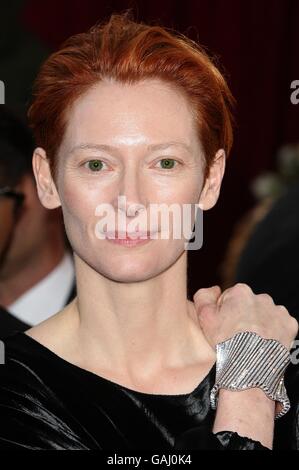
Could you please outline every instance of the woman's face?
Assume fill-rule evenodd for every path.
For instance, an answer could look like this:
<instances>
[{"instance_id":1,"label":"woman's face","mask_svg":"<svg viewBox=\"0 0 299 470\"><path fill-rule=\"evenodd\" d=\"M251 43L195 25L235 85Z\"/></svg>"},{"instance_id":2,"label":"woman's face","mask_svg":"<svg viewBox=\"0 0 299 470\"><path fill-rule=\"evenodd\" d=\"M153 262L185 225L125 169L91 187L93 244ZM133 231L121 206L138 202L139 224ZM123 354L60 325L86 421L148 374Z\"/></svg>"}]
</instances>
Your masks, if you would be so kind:
<instances>
[{"instance_id":1,"label":"woman's face","mask_svg":"<svg viewBox=\"0 0 299 470\"><path fill-rule=\"evenodd\" d=\"M139 226L139 231L161 232L161 223L150 221L150 208L152 204L178 205L199 203L204 180L204 156L194 124L194 119L185 97L181 92L159 80L148 80L132 85L125 85L113 82L100 82L74 103L69 112L67 129L58 154L57 205L61 203L67 235L76 254L100 274L117 281L130 282L145 280L154 277L175 263L184 252L185 239L171 236L167 239L155 238L141 244L131 245L118 244L106 238L100 240L98 224L101 219L95 209L103 204L109 204L115 215L121 214L127 230L137 216L133 209L139 208L146 225ZM125 196L125 205L120 206L118 196ZM123 229L116 218L116 230Z\"/></svg>"}]
</instances>

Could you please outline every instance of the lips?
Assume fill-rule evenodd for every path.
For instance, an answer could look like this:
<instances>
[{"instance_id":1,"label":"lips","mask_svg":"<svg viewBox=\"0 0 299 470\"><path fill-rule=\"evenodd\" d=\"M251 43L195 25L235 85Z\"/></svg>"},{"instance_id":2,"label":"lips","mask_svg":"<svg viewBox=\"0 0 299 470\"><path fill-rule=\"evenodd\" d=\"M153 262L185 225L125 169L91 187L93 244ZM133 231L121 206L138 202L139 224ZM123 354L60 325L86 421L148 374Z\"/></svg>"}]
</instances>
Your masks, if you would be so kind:
<instances>
[{"instance_id":1,"label":"lips","mask_svg":"<svg viewBox=\"0 0 299 470\"><path fill-rule=\"evenodd\" d=\"M106 232L106 238L109 243L111 243L128 248L132 248L150 243L151 239L150 234L146 232Z\"/></svg>"},{"instance_id":2,"label":"lips","mask_svg":"<svg viewBox=\"0 0 299 470\"><path fill-rule=\"evenodd\" d=\"M106 232L105 234L107 239L127 240L140 240L138 239L144 240L150 238L150 232L140 232L142 231L134 232L128 232L117 231L113 232Z\"/></svg>"}]
</instances>

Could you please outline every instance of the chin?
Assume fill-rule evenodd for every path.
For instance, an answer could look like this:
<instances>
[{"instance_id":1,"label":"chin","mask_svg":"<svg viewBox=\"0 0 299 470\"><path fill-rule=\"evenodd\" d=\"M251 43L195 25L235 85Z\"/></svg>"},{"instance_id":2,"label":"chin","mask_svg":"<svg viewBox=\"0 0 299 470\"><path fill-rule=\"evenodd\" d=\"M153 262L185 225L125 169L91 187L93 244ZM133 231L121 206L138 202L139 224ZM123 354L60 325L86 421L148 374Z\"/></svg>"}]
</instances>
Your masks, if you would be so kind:
<instances>
[{"instance_id":1,"label":"chin","mask_svg":"<svg viewBox=\"0 0 299 470\"><path fill-rule=\"evenodd\" d=\"M98 266L95 269L104 276L116 282L125 282L123 283L140 282L155 278L171 267L175 263L182 253L174 252L164 252L162 253L149 254L146 256L135 256L131 255L130 257L124 256L115 257L107 259L107 263L103 263L103 257L99 262Z\"/></svg>"},{"instance_id":2,"label":"chin","mask_svg":"<svg viewBox=\"0 0 299 470\"><path fill-rule=\"evenodd\" d=\"M113 250L107 248L103 249L98 249L92 246L87 250L85 245L84 249L74 250L80 259L89 266L96 272L102 276L113 281L123 283L129 283L140 282L155 278L171 267L178 259L184 251L181 245L171 246L163 244L155 249L147 250L123 249L117 251L114 247Z\"/></svg>"},{"instance_id":3,"label":"chin","mask_svg":"<svg viewBox=\"0 0 299 470\"><path fill-rule=\"evenodd\" d=\"M145 263L144 260L131 260L129 261L124 259L117 262L115 260L111 261L105 265L101 262L96 270L101 274L106 277L116 282L122 282L126 283L137 282L141 282L152 278L158 275L162 271L161 266L157 266L154 264L152 259L150 263Z\"/></svg>"}]
</instances>

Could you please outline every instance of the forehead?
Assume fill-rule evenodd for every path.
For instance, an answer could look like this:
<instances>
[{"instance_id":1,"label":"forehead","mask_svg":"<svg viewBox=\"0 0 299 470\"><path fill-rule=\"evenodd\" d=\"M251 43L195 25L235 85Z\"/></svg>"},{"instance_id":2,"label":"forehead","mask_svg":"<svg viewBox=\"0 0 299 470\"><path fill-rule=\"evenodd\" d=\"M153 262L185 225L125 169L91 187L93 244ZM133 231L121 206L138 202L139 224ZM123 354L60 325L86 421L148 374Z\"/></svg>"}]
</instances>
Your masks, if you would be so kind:
<instances>
[{"instance_id":1,"label":"forehead","mask_svg":"<svg viewBox=\"0 0 299 470\"><path fill-rule=\"evenodd\" d=\"M106 81L98 83L73 103L68 113L66 132L64 138L64 142L67 146L86 141L115 143L130 142L151 143L162 141L181 140L190 145L197 137L194 118L190 105L182 92L171 85L159 80L147 80L133 84L124 84Z\"/></svg>"}]
</instances>

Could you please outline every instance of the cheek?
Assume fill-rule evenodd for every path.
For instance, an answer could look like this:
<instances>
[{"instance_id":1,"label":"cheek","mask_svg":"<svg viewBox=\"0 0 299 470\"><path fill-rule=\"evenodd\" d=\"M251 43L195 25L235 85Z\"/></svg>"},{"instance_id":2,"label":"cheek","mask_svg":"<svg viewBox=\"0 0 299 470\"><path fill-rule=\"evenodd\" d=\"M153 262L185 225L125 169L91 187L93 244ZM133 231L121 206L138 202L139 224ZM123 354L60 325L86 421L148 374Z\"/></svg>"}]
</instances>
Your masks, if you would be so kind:
<instances>
[{"instance_id":1,"label":"cheek","mask_svg":"<svg viewBox=\"0 0 299 470\"><path fill-rule=\"evenodd\" d=\"M95 209L96 204L93 197L86 191L80 190L80 185L68 185L66 182L63 187L63 191L60 193L60 197L65 227L67 235L74 249L77 243L86 241L86 237L91 229L93 223L94 226L96 222Z\"/></svg>"},{"instance_id":2,"label":"cheek","mask_svg":"<svg viewBox=\"0 0 299 470\"><path fill-rule=\"evenodd\" d=\"M163 202L169 204L175 203L180 204L194 204L198 203L203 183L203 178L201 174L194 173L183 178L170 178L164 181L160 185L160 182L156 182L152 187L152 200L156 202Z\"/></svg>"},{"instance_id":3,"label":"cheek","mask_svg":"<svg viewBox=\"0 0 299 470\"><path fill-rule=\"evenodd\" d=\"M172 229L172 233L175 229L177 234L187 234L188 228L192 229L195 219L196 208L199 202L202 186L203 178L194 176L184 180L178 180L177 178L175 182L170 182L169 186L164 188L156 188L155 197L153 200L159 204L163 203L170 208L169 216L168 216ZM167 217L166 212L164 212L164 217ZM178 216L174 218L173 213Z\"/></svg>"},{"instance_id":4,"label":"cheek","mask_svg":"<svg viewBox=\"0 0 299 470\"><path fill-rule=\"evenodd\" d=\"M162 231L167 237L168 229L165 220L168 219L170 232L169 235L171 239L169 245L169 249L175 253L184 250L185 244L190 237L193 230L197 212L197 205L199 202L203 181L202 175L193 175L183 181L176 181L176 184L172 185L160 193L157 193L157 198L171 208L169 214L164 211L164 226L166 230L162 227Z\"/></svg>"}]
</instances>

